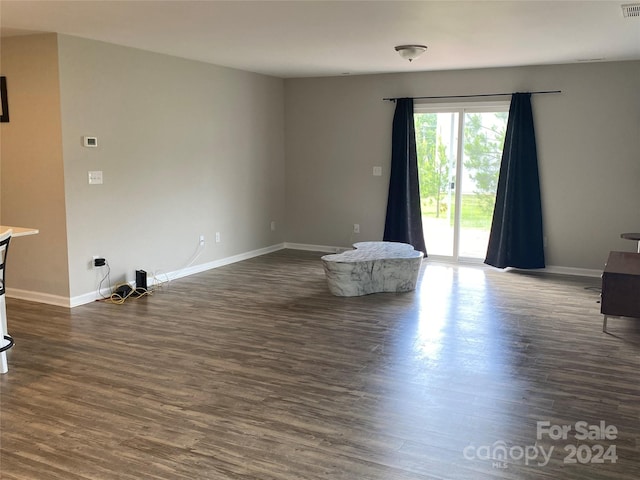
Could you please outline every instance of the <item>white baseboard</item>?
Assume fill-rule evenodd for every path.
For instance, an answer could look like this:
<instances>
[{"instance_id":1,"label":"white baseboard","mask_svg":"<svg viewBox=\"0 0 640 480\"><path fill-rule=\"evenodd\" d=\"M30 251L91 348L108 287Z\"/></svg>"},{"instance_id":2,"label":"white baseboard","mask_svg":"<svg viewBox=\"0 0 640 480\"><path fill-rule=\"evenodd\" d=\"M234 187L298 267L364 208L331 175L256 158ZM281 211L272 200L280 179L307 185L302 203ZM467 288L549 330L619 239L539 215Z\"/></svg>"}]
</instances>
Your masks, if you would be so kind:
<instances>
[{"instance_id":1,"label":"white baseboard","mask_svg":"<svg viewBox=\"0 0 640 480\"><path fill-rule=\"evenodd\" d=\"M110 287L102 288L100 292L96 291L89 292L81 295L70 298L68 302L69 304L68 306L71 308L93 302L102 298L108 298L112 293Z\"/></svg>"},{"instance_id":2,"label":"white baseboard","mask_svg":"<svg viewBox=\"0 0 640 480\"><path fill-rule=\"evenodd\" d=\"M69 297L55 295L32 291L12 288L6 288L6 296L9 298L13 298L58 306L67 307L67 308L71 306Z\"/></svg>"},{"instance_id":3,"label":"white baseboard","mask_svg":"<svg viewBox=\"0 0 640 480\"><path fill-rule=\"evenodd\" d=\"M93 302L101 298L101 296L107 297L112 293L108 287L103 289L100 293L93 291L70 298L31 291L7 288L6 293L7 297L70 308ZM238 262L281 250L286 248L284 243L274 245L201 264L192 266L171 272L163 273L161 277L172 280L191 275ZM150 278L150 285L161 283L162 279ZM127 281L133 286L135 282L132 279Z\"/></svg>"},{"instance_id":4,"label":"white baseboard","mask_svg":"<svg viewBox=\"0 0 640 480\"><path fill-rule=\"evenodd\" d=\"M338 253L351 248L345 247L284 242L282 243L201 264L162 274L159 278L153 277L149 279L149 285L152 286L163 281L163 278L173 280L231 264L284 249L288 249L329 253ZM100 299L102 295L106 297L111 293L108 287L99 292L93 291L72 298L32 291L10 288L6 288L6 297L71 308L92 302ZM563 275L569 275L591 277L601 277L602 270L557 266L548 266L544 269L534 271ZM133 286L134 280L128 282Z\"/></svg>"},{"instance_id":5,"label":"white baseboard","mask_svg":"<svg viewBox=\"0 0 640 480\"><path fill-rule=\"evenodd\" d=\"M348 247L339 247L323 245L304 244L300 243L295 243L285 242L284 248L289 249L305 251L311 251L327 253L339 253L341 252L352 249Z\"/></svg>"},{"instance_id":6,"label":"white baseboard","mask_svg":"<svg viewBox=\"0 0 640 480\"><path fill-rule=\"evenodd\" d=\"M588 277L601 277L603 271L601 270L578 268L574 267L552 266L548 266L541 271L548 273L563 275L583 276Z\"/></svg>"},{"instance_id":7,"label":"white baseboard","mask_svg":"<svg viewBox=\"0 0 640 480\"><path fill-rule=\"evenodd\" d=\"M572 267L556 266L550 265L543 269L527 270L522 271L548 273L562 275L566 275L590 277L600 277L603 271L599 270ZM349 249L350 248L322 245L294 243L285 242L285 248L306 251L314 251L332 253L338 253ZM490 268L494 268L484 264L481 259L477 261L469 260L461 260L458 264ZM426 261L433 260L437 262L456 264L448 257L434 256L430 256L425 259Z\"/></svg>"},{"instance_id":8,"label":"white baseboard","mask_svg":"<svg viewBox=\"0 0 640 480\"><path fill-rule=\"evenodd\" d=\"M151 284L160 283L162 282L162 277L172 280L199 273L224 266L253 258L281 250L285 248L285 242L267 247L216 260L202 264L196 265L171 272L161 274L158 283L155 279L151 279Z\"/></svg>"}]
</instances>

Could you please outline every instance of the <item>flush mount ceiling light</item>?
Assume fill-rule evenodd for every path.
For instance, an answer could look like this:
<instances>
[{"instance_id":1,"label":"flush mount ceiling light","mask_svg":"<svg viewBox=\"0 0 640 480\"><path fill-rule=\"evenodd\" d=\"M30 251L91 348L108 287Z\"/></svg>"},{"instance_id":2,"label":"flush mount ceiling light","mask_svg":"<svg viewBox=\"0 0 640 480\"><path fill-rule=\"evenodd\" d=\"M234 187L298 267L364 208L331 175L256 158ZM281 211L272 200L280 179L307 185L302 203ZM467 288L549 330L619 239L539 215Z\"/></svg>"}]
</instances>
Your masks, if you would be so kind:
<instances>
[{"instance_id":1,"label":"flush mount ceiling light","mask_svg":"<svg viewBox=\"0 0 640 480\"><path fill-rule=\"evenodd\" d=\"M399 54L402 58L406 59L410 62L417 58L421 55L427 50L427 46L423 45L401 45L394 48Z\"/></svg>"}]
</instances>

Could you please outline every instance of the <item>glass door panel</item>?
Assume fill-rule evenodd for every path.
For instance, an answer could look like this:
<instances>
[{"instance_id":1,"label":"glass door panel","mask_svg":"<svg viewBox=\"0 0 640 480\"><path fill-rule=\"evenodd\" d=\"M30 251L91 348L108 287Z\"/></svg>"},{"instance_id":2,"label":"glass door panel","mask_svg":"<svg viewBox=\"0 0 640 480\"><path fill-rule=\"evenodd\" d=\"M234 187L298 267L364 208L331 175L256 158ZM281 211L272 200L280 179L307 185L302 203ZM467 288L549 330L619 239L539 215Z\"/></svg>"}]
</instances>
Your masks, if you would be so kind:
<instances>
[{"instance_id":1,"label":"glass door panel","mask_svg":"<svg viewBox=\"0 0 640 480\"><path fill-rule=\"evenodd\" d=\"M461 215L460 214L459 257L485 259L493 213L508 112L476 112L464 114L464 126L463 155L460 195Z\"/></svg>"},{"instance_id":2,"label":"glass door panel","mask_svg":"<svg viewBox=\"0 0 640 480\"><path fill-rule=\"evenodd\" d=\"M416 140L421 198L422 218L427 250L430 255L445 256L454 256L454 236L456 193L456 179L458 148L458 132L459 112L438 112L436 113L418 113L414 114L416 135Z\"/></svg>"},{"instance_id":3,"label":"glass door panel","mask_svg":"<svg viewBox=\"0 0 640 480\"><path fill-rule=\"evenodd\" d=\"M508 102L467 106L419 105L414 113L423 227L428 255L451 257L455 260L462 258L473 259L485 259L495 200L496 190L508 115Z\"/></svg>"}]
</instances>

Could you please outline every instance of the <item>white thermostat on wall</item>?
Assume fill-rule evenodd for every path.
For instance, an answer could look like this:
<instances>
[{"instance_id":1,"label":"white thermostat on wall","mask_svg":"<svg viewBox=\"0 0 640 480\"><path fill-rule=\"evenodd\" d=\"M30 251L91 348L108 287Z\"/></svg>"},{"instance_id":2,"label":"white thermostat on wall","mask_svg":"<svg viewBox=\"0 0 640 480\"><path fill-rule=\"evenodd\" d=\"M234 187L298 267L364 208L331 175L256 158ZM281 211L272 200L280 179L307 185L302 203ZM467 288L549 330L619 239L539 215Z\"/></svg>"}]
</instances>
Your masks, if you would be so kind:
<instances>
[{"instance_id":1,"label":"white thermostat on wall","mask_svg":"<svg viewBox=\"0 0 640 480\"><path fill-rule=\"evenodd\" d=\"M83 145L86 147L97 147L97 137L85 136L83 138Z\"/></svg>"}]
</instances>

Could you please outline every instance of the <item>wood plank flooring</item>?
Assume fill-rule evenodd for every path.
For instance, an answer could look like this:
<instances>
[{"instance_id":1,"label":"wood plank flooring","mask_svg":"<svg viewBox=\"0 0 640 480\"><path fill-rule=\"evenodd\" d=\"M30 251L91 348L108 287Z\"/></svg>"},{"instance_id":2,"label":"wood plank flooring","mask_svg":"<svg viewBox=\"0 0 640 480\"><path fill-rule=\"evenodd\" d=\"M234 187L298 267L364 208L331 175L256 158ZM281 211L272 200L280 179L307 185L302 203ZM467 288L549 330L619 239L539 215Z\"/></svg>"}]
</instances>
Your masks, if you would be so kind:
<instances>
[{"instance_id":1,"label":"wood plank flooring","mask_svg":"<svg viewBox=\"0 0 640 480\"><path fill-rule=\"evenodd\" d=\"M503 272L474 266L455 266L425 261L416 292L339 299L328 292L318 253L285 250L171 282L151 296L118 305L98 302L70 310L8 298L9 329L17 342L9 355L9 374L0 376L0 478L8 480L214 479L273 480L571 479L634 480L640 478L640 319L610 319L609 334L602 333L597 279ZM616 439L576 439L576 422L612 425L617 429ZM537 438L537 421L572 426L567 439ZM617 460L598 463L598 446L615 448ZM490 459L502 446L507 450L503 460ZM536 450L539 457L526 459L519 454ZM553 451L544 465L540 448ZM587 463L564 463L568 455Z\"/></svg>"}]
</instances>

